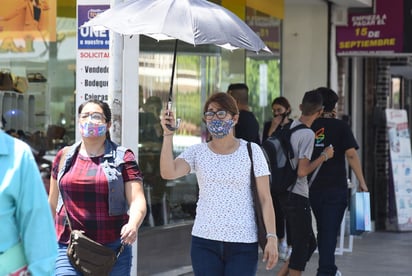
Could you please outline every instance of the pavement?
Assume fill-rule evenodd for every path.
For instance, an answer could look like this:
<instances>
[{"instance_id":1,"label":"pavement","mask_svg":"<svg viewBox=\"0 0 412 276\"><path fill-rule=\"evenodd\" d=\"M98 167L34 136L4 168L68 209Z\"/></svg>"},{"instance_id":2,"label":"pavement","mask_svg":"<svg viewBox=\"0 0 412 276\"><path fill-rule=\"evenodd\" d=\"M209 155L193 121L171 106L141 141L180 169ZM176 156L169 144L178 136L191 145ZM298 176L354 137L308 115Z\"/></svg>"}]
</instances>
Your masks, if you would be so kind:
<instances>
[{"instance_id":1,"label":"pavement","mask_svg":"<svg viewBox=\"0 0 412 276\"><path fill-rule=\"evenodd\" d=\"M336 254L336 263L340 272L345 276L401 276L412 275L412 232L369 232L353 238L352 248L350 248L349 237L345 235L343 246L343 250ZM158 274L155 276L190 276L194 275L190 265L173 270ZM314 253L307 265L303 275L316 275L318 258L318 254ZM283 262L279 261L275 268L266 272L265 265L260 260L257 273L258 276L275 275L279 270Z\"/></svg>"}]
</instances>

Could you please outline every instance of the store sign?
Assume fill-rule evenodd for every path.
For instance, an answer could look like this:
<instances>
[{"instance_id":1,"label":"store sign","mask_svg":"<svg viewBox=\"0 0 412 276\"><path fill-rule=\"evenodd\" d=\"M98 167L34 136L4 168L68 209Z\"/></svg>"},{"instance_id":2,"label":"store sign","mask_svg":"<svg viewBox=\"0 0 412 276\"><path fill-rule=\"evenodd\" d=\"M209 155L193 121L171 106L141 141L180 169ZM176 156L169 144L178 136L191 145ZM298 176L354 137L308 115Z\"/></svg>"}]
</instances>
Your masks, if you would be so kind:
<instances>
[{"instance_id":1,"label":"store sign","mask_svg":"<svg viewBox=\"0 0 412 276\"><path fill-rule=\"evenodd\" d=\"M273 17L267 16L268 15L257 14L256 11L250 8L247 8L246 23L251 29L255 31L262 40L270 49L274 53L280 53L280 20Z\"/></svg>"},{"instance_id":2,"label":"store sign","mask_svg":"<svg viewBox=\"0 0 412 276\"><path fill-rule=\"evenodd\" d=\"M408 126L407 113L405 110L391 109L386 109L387 126L389 141L391 172L388 201L388 228L397 231L412 231L412 158L410 134Z\"/></svg>"},{"instance_id":3,"label":"store sign","mask_svg":"<svg viewBox=\"0 0 412 276\"><path fill-rule=\"evenodd\" d=\"M390 1L384 0L376 0L376 13L372 14L358 14L353 13L348 15L348 26L344 26L336 27L336 53L339 55L373 54L400 53L403 51L403 37L404 33L403 22L403 4L404 0L394 0Z\"/></svg>"},{"instance_id":4,"label":"store sign","mask_svg":"<svg viewBox=\"0 0 412 276\"><path fill-rule=\"evenodd\" d=\"M89 27L84 28L78 28L78 49L109 49L109 30L102 30L96 31ZM78 17L79 27L83 24L109 8L109 5L83 5L78 7Z\"/></svg>"},{"instance_id":5,"label":"store sign","mask_svg":"<svg viewBox=\"0 0 412 276\"><path fill-rule=\"evenodd\" d=\"M108 99L109 60L110 55L109 50L109 31L95 31L90 27L84 28L80 28L83 24L93 18L100 13L110 8L108 4L109 0L102 1L98 1L88 0L79 0L77 8L78 14L78 34L77 38L76 87L76 103L79 105L85 101L93 99L107 101ZM92 1L94 4L90 5Z\"/></svg>"}]
</instances>

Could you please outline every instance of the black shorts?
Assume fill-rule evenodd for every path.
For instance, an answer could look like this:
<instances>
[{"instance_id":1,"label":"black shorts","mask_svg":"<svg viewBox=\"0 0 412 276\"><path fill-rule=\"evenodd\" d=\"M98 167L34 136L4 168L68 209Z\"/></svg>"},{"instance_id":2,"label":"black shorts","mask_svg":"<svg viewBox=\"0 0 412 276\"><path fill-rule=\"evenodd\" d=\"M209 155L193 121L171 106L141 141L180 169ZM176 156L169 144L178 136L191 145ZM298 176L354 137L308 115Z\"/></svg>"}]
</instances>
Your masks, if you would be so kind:
<instances>
[{"instance_id":1,"label":"black shorts","mask_svg":"<svg viewBox=\"0 0 412 276\"><path fill-rule=\"evenodd\" d=\"M306 264L311 257L317 246L316 239L313 232L311 211L309 199L305 197L293 193L289 193L279 199L286 219L290 228L292 251L289 261L289 268L300 271L304 271Z\"/></svg>"}]
</instances>

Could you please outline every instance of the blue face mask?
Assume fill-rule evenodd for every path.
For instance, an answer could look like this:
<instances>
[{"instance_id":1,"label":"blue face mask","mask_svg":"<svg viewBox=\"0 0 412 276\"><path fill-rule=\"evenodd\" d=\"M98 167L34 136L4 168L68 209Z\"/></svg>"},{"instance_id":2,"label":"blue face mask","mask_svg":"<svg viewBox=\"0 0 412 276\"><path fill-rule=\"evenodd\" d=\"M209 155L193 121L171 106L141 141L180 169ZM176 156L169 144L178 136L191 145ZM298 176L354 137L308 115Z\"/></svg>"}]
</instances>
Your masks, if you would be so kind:
<instances>
[{"instance_id":1,"label":"blue face mask","mask_svg":"<svg viewBox=\"0 0 412 276\"><path fill-rule=\"evenodd\" d=\"M82 137L100 137L105 135L107 131L107 125L105 124L97 124L90 122L84 122L86 123L80 124L80 130Z\"/></svg>"},{"instance_id":2,"label":"blue face mask","mask_svg":"<svg viewBox=\"0 0 412 276\"><path fill-rule=\"evenodd\" d=\"M207 127L209 131L214 138L222 138L228 135L231 129L234 125L234 121L231 119L226 121L222 120L214 120L207 122Z\"/></svg>"}]
</instances>

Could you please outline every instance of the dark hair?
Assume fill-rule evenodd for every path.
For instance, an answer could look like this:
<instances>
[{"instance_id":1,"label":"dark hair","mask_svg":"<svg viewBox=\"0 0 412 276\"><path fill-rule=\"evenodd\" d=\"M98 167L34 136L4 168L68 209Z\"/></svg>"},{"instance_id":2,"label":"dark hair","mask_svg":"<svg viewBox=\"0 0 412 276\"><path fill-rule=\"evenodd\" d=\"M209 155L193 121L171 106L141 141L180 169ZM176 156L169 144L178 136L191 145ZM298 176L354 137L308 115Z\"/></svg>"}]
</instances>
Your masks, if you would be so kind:
<instances>
[{"instance_id":1,"label":"dark hair","mask_svg":"<svg viewBox=\"0 0 412 276\"><path fill-rule=\"evenodd\" d=\"M276 98L272 101L272 102L271 106L275 105L275 104L283 106L286 110L289 110L286 113L286 115L289 115L291 112L291 106L289 102L285 97L281 96L280 96Z\"/></svg>"},{"instance_id":2,"label":"dark hair","mask_svg":"<svg viewBox=\"0 0 412 276\"><path fill-rule=\"evenodd\" d=\"M111 110L108 104L105 102L98 100L96 100L92 99L94 100L89 100L81 104L78 108L78 114L79 116L86 104L92 103L97 105L101 107L107 123L111 122L111 119L112 115Z\"/></svg>"},{"instance_id":3,"label":"dark hair","mask_svg":"<svg viewBox=\"0 0 412 276\"><path fill-rule=\"evenodd\" d=\"M233 97L234 97L236 101L240 102L242 104L248 104L248 93L249 91L248 86L244 83L234 83L229 85L228 90L227 92Z\"/></svg>"},{"instance_id":4,"label":"dark hair","mask_svg":"<svg viewBox=\"0 0 412 276\"><path fill-rule=\"evenodd\" d=\"M323 100L321 94L316 90L312 90L305 93L303 99L302 98L301 110L303 115L308 116L312 115L319 111L323 109Z\"/></svg>"},{"instance_id":5,"label":"dark hair","mask_svg":"<svg viewBox=\"0 0 412 276\"><path fill-rule=\"evenodd\" d=\"M103 111L103 113L106 119L106 123L110 123L111 121L112 115L111 110L108 104L105 102L98 100L93 99L82 103L78 108L78 114L79 116L85 106L86 105L90 103L95 104L101 107ZM111 139L109 129L106 133L106 137L107 139Z\"/></svg>"},{"instance_id":6,"label":"dark hair","mask_svg":"<svg viewBox=\"0 0 412 276\"><path fill-rule=\"evenodd\" d=\"M244 83L233 83L229 85L228 90L228 91L231 90L244 90L248 91L249 90L247 85Z\"/></svg>"},{"instance_id":7,"label":"dark hair","mask_svg":"<svg viewBox=\"0 0 412 276\"><path fill-rule=\"evenodd\" d=\"M203 112L205 112L208 110L209 106L211 103L215 103L220 106L220 108L229 112L230 114L235 115L239 113L239 112L235 99L230 95L226 93L222 92L218 92L213 94L207 99L207 100L204 105Z\"/></svg>"},{"instance_id":8,"label":"dark hair","mask_svg":"<svg viewBox=\"0 0 412 276\"><path fill-rule=\"evenodd\" d=\"M325 87L319 87L317 89L321 95L323 99L324 111L327 112L332 112L335 107L339 99L338 95L332 89Z\"/></svg>"}]
</instances>

